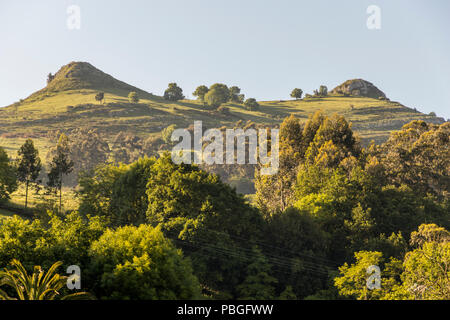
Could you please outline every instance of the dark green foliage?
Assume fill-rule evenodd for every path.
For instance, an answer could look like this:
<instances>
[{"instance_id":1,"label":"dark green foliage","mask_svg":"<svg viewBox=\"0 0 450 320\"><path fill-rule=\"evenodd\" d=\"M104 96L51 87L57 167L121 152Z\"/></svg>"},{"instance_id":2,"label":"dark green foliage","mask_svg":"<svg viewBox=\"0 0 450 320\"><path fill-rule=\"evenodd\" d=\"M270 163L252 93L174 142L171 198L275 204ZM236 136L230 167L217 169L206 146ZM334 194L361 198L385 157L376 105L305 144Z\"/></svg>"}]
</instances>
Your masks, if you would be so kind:
<instances>
[{"instance_id":1,"label":"dark green foliage","mask_svg":"<svg viewBox=\"0 0 450 320\"><path fill-rule=\"evenodd\" d=\"M50 83L54 78L55 76L51 73L49 73L47 77L47 84L51 84Z\"/></svg>"},{"instance_id":2,"label":"dark green foliage","mask_svg":"<svg viewBox=\"0 0 450 320\"><path fill-rule=\"evenodd\" d=\"M315 133L313 141L309 145L306 151L305 157L306 162L311 164L320 161L329 166L337 166L344 158L352 156L358 157L361 151L359 143L353 134L350 124L346 121L344 117L337 115L332 115L334 116L324 118L319 127ZM307 132L305 136L309 135ZM309 130L306 127L305 130Z\"/></svg>"},{"instance_id":3,"label":"dark green foliage","mask_svg":"<svg viewBox=\"0 0 450 320\"><path fill-rule=\"evenodd\" d=\"M285 215L283 208L293 204L303 216L310 218L322 240L307 244L305 248L312 249L310 256L334 263L320 262L315 266L323 266L325 275L336 264L351 260L354 252L362 250L381 251L388 257L400 259L406 254L408 238L404 238L425 221L431 221L444 226L449 226L448 201L442 201L446 189L446 171L448 159L448 134L446 125L429 127L423 123L411 123L402 131L394 133L386 145L376 148L362 149L345 119L336 115L329 118L318 112L302 127L294 117L287 118L281 126L280 145L280 169L277 175L270 177L257 177L257 199L260 207L272 223ZM296 295L302 298L318 289L316 297L335 293L323 288L324 282L313 282L321 279L317 273L302 279L293 287ZM285 236L295 223L291 221L282 226L278 232L269 232L279 237ZM294 280L277 277L280 284L292 285ZM292 173L296 173L295 194L289 193L292 189ZM284 239L276 246L281 247L290 242ZM313 247L319 243L323 244L322 249ZM295 292L296 288L303 288L304 292ZM291 250L301 255L301 249ZM308 225L305 219L300 225ZM426 194L427 190L435 195ZM269 243L278 243L274 239Z\"/></svg>"},{"instance_id":4,"label":"dark green foliage","mask_svg":"<svg viewBox=\"0 0 450 320\"><path fill-rule=\"evenodd\" d=\"M111 225L117 226L129 224L138 225L146 221L146 213L148 205L148 198L146 194L146 186L150 177L152 167L155 161L153 158L143 158L130 165L123 165L117 166L111 165L107 165L99 167L91 174L86 174L81 177L80 182L80 189L78 193L80 198L80 212L87 214L94 214L106 217Z\"/></svg>"},{"instance_id":5,"label":"dark green foliage","mask_svg":"<svg viewBox=\"0 0 450 320\"><path fill-rule=\"evenodd\" d=\"M99 216L108 217L112 216L111 207L112 192L115 184L122 174L126 172L129 166L124 165L117 166L110 164L106 164L97 168L92 172L85 172L81 174L79 181L79 189L77 193L80 201L79 211L87 216L89 214Z\"/></svg>"},{"instance_id":6,"label":"dark green foliage","mask_svg":"<svg viewBox=\"0 0 450 320\"><path fill-rule=\"evenodd\" d=\"M217 108L222 104L228 102L230 99L230 91L228 87L224 84L217 83L212 85L209 89L209 90L204 97L205 103L209 106L213 108Z\"/></svg>"},{"instance_id":7,"label":"dark green foliage","mask_svg":"<svg viewBox=\"0 0 450 320\"><path fill-rule=\"evenodd\" d=\"M168 87L169 88L165 90L164 95L164 99L167 100L172 101L176 101L184 99L184 97L182 89L179 87L178 87L176 83L169 83Z\"/></svg>"},{"instance_id":8,"label":"dark green foliage","mask_svg":"<svg viewBox=\"0 0 450 320\"><path fill-rule=\"evenodd\" d=\"M241 93L241 89L240 88L236 86L233 86L229 88L230 98L230 102L238 103L242 103L241 100L243 99L243 95L239 94Z\"/></svg>"},{"instance_id":9,"label":"dark green foliage","mask_svg":"<svg viewBox=\"0 0 450 320\"><path fill-rule=\"evenodd\" d=\"M193 96L196 96L200 101L204 101L204 98L206 94L209 90L205 85L201 85L200 87L199 85L193 93Z\"/></svg>"},{"instance_id":10,"label":"dark green foliage","mask_svg":"<svg viewBox=\"0 0 450 320\"><path fill-rule=\"evenodd\" d=\"M25 143L21 147L18 151L17 166L17 174L19 182L25 183L26 188L25 207L27 209L28 197L28 191L30 184L36 183L40 172L42 168L41 162L38 150L34 147L34 143L31 139L27 139Z\"/></svg>"},{"instance_id":11,"label":"dark green foliage","mask_svg":"<svg viewBox=\"0 0 450 320\"><path fill-rule=\"evenodd\" d=\"M322 85L321 85L319 89L319 95L323 97L328 95L328 88L326 86Z\"/></svg>"},{"instance_id":12,"label":"dark green foliage","mask_svg":"<svg viewBox=\"0 0 450 320\"><path fill-rule=\"evenodd\" d=\"M248 262L248 264L245 281L237 287L239 299L250 300L269 300L275 298L275 286L278 282L277 279L271 276L271 267L268 261L259 248L256 246L252 248L253 257Z\"/></svg>"},{"instance_id":13,"label":"dark green foliage","mask_svg":"<svg viewBox=\"0 0 450 320\"><path fill-rule=\"evenodd\" d=\"M243 270L245 263L243 259L247 256L253 241L260 236L259 231L263 224L262 218L256 210L245 203L244 199L228 186L222 183L217 176L209 174L200 170L194 166L173 164L169 158L166 156L159 159L152 168L152 175L147 186L149 204L147 213L148 221L154 225L160 225L162 229L169 238L176 239L187 256L191 257L195 272L203 285L215 290L220 290L222 295L234 295L237 284L242 282Z\"/></svg>"},{"instance_id":14,"label":"dark green foliage","mask_svg":"<svg viewBox=\"0 0 450 320\"><path fill-rule=\"evenodd\" d=\"M292 290L296 297L303 298L323 288L325 284L325 279L328 271L336 266L331 262L326 260L326 249L328 246L328 235L320 229L319 224L307 213L298 211L292 207L287 210L268 219L268 228L265 234L265 245L263 249L269 260L274 266L272 275L278 279L278 293L288 286L292 286Z\"/></svg>"},{"instance_id":15,"label":"dark green foliage","mask_svg":"<svg viewBox=\"0 0 450 320\"><path fill-rule=\"evenodd\" d=\"M55 154L50 164L50 170L48 174L48 181L47 183L49 187L59 190L59 194L60 204L59 209L61 213L62 207L62 195L63 177L71 173L74 166L74 162L70 158L70 154L69 143L68 139L66 135L62 134L59 139L56 149Z\"/></svg>"},{"instance_id":16,"label":"dark green foliage","mask_svg":"<svg viewBox=\"0 0 450 320\"><path fill-rule=\"evenodd\" d=\"M247 110L254 111L259 109L259 105L255 98L248 98L244 103L244 105Z\"/></svg>"},{"instance_id":17,"label":"dark green foliage","mask_svg":"<svg viewBox=\"0 0 450 320\"><path fill-rule=\"evenodd\" d=\"M155 162L155 158L142 158L128 166L127 170L120 175L112 187L111 200L109 209L111 222L115 225L122 225L129 224L138 225L146 221L146 213L148 205L148 198L146 193L146 189L148 181L151 176L151 169Z\"/></svg>"},{"instance_id":18,"label":"dark green foliage","mask_svg":"<svg viewBox=\"0 0 450 320\"><path fill-rule=\"evenodd\" d=\"M98 92L95 96L95 100L100 102L104 101L104 92Z\"/></svg>"},{"instance_id":19,"label":"dark green foliage","mask_svg":"<svg viewBox=\"0 0 450 320\"><path fill-rule=\"evenodd\" d=\"M255 184L257 191L257 203L261 210L267 214L285 210L290 205L293 203L293 187L295 183L298 168L300 164L309 163L315 163L317 160L329 166L335 165L348 156L358 156L360 152L360 148L358 142L355 138L349 124L345 120L344 118L337 115L330 117L325 116L322 112L318 111L314 115L310 117L304 127L299 120L293 116L286 118L281 125L280 130L280 160L278 173L272 176L265 177L257 175ZM338 144L337 148L334 144ZM342 146L342 150L338 147Z\"/></svg>"},{"instance_id":20,"label":"dark green foliage","mask_svg":"<svg viewBox=\"0 0 450 320\"><path fill-rule=\"evenodd\" d=\"M303 90L299 89L300 88L297 88L293 89L290 95L293 98L297 99L301 99L303 94Z\"/></svg>"},{"instance_id":21,"label":"dark green foliage","mask_svg":"<svg viewBox=\"0 0 450 320\"><path fill-rule=\"evenodd\" d=\"M7 199L9 199L9 195L17 189L17 173L14 167L10 162L7 154L4 149L0 147L0 203Z\"/></svg>"}]
</instances>

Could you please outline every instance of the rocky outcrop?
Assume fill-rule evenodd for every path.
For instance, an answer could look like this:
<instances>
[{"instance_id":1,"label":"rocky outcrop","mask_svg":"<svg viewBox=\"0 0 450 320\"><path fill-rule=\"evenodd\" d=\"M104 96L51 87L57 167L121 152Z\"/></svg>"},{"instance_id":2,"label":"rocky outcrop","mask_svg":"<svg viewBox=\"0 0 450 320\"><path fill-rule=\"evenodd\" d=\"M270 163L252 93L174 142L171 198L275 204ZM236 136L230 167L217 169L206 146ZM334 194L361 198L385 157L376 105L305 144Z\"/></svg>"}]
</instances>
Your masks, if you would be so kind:
<instances>
[{"instance_id":1,"label":"rocky outcrop","mask_svg":"<svg viewBox=\"0 0 450 320\"><path fill-rule=\"evenodd\" d=\"M361 79L355 79L351 80L348 80L342 84L338 86L331 91L331 94L340 94L352 96L368 97L376 99L387 99L385 94L375 86L371 83L365 80Z\"/></svg>"}]
</instances>

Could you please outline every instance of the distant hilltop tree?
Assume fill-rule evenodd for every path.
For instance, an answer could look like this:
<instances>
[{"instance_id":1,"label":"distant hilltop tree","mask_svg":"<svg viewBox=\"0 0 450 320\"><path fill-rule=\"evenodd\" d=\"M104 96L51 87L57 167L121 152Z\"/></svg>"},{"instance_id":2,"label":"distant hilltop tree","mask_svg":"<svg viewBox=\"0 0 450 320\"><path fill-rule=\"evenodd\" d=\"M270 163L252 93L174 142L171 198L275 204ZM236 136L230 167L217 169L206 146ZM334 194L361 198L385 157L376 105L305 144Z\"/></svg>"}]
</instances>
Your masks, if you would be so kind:
<instances>
[{"instance_id":1,"label":"distant hilltop tree","mask_svg":"<svg viewBox=\"0 0 450 320\"><path fill-rule=\"evenodd\" d=\"M314 91L314 96L320 97L324 97L328 95L328 89L325 85L321 85L318 90L314 90L313 93Z\"/></svg>"},{"instance_id":2,"label":"distant hilltop tree","mask_svg":"<svg viewBox=\"0 0 450 320\"><path fill-rule=\"evenodd\" d=\"M230 101L233 102L238 103L242 103L243 101L243 95L239 94L241 93L241 89L240 88L236 86L231 86L229 90L230 94Z\"/></svg>"},{"instance_id":3,"label":"distant hilltop tree","mask_svg":"<svg viewBox=\"0 0 450 320\"><path fill-rule=\"evenodd\" d=\"M210 107L217 108L222 104L228 102L230 99L230 91L226 84L217 83L215 84L214 84L210 87L208 92L205 96L205 100L206 104L210 106Z\"/></svg>"},{"instance_id":4,"label":"distant hilltop tree","mask_svg":"<svg viewBox=\"0 0 450 320\"><path fill-rule=\"evenodd\" d=\"M207 86L203 85L201 85L196 88L197 89L193 92L193 96L196 96L200 101L204 102L204 98L206 94L209 90Z\"/></svg>"},{"instance_id":5,"label":"distant hilltop tree","mask_svg":"<svg viewBox=\"0 0 450 320\"><path fill-rule=\"evenodd\" d=\"M167 100L172 101L176 101L181 100L185 98L183 94L183 90L175 83L169 83L168 87L164 93L164 99Z\"/></svg>"},{"instance_id":6,"label":"distant hilltop tree","mask_svg":"<svg viewBox=\"0 0 450 320\"><path fill-rule=\"evenodd\" d=\"M322 96L327 96L328 94L328 90L327 86L323 85L321 85L319 89L319 95Z\"/></svg>"},{"instance_id":7,"label":"distant hilltop tree","mask_svg":"<svg viewBox=\"0 0 450 320\"><path fill-rule=\"evenodd\" d=\"M49 73L47 77L47 84L48 84L56 77L51 73Z\"/></svg>"},{"instance_id":8,"label":"distant hilltop tree","mask_svg":"<svg viewBox=\"0 0 450 320\"><path fill-rule=\"evenodd\" d=\"M259 105L255 98L250 98L245 101L244 105L246 109L252 111L257 110L259 109Z\"/></svg>"},{"instance_id":9,"label":"distant hilltop tree","mask_svg":"<svg viewBox=\"0 0 450 320\"><path fill-rule=\"evenodd\" d=\"M95 100L99 102L102 102L104 99L104 92L100 92L95 95Z\"/></svg>"},{"instance_id":10,"label":"distant hilltop tree","mask_svg":"<svg viewBox=\"0 0 450 320\"><path fill-rule=\"evenodd\" d=\"M209 89L204 85L197 87L193 95L198 97L204 104L214 108L218 108L223 103L231 102L243 104L245 99L245 95L241 93L241 89L237 86L233 86L229 88L227 85L220 83L214 83Z\"/></svg>"},{"instance_id":11,"label":"distant hilltop tree","mask_svg":"<svg viewBox=\"0 0 450 320\"><path fill-rule=\"evenodd\" d=\"M290 95L293 98L297 99L301 99L303 94L303 90L298 88L294 88L296 89L293 89Z\"/></svg>"},{"instance_id":12,"label":"distant hilltop tree","mask_svg":"<svg viewBox=\"0 0 450 320\"><path fill-rule=\"evenodd\" d=\"M132 103L137 103L139 102L139 98L137 93L135 92L130 92L128 96L129 102Z\"/></svg>"}]
</instances>

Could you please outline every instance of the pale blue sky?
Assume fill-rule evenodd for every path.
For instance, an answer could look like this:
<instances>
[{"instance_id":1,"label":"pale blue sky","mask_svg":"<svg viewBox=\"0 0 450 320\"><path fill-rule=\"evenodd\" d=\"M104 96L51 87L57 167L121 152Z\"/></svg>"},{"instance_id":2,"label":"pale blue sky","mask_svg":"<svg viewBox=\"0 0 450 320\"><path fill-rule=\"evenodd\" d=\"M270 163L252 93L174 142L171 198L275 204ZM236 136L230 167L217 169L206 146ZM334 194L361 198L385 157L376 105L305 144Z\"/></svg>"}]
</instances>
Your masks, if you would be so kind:
<instances>
[{"instance_id":1,"label":"pale blue sky","mask_svg":"<svg viewBox=\"0 0 450 320\"><path fill-rule=\"evenodd\" d=\"M440 116L450 119L450 1L378 0L317 0L311 1L289 0L192 0L152 1L54 0L28 1L0 0L0 106L5 106L20 99L45 86L46 75L71 61L86 61L119 79L161 96L169 82L177 82L189 98L197 85L219 82L240 86L247 97L254 97L260 100L287 99L292 88L299 87L309 93L324 83L330 89L348 79L363 78L374 83L392 99L426 113L434 111ZM381 30L370 30L366 28L367 8L371 3L381 7ZM74 4L81 7L81 30L69 30L66 25L68 6Z\"/></svg>"}]
</instances>

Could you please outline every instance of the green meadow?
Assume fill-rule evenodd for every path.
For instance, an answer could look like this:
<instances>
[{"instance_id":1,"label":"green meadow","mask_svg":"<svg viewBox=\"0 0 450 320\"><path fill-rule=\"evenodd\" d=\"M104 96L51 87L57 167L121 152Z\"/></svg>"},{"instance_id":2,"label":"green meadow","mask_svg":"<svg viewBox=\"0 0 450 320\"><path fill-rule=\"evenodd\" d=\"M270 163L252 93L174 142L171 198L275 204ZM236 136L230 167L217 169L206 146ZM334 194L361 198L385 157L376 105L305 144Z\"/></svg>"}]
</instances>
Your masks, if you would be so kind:
<instances>
[{"instance_id":1,"label":"green meadow","mask_svg":"<svg viewBox=\"0 0 450 320\"><path fill-rule=\"evenodd\" d=\"M373 140L378 143L385 141L392 131L400 129L403 124L419 119L431 122L439 122L439 118L421 113L396 102L362 97L329 96L320 98L313 97L300 100L259 101L260 109L256 111L246 110L242 104L228 103L222 105L230 110L229 114L224 114L206 107L199 100L183 100L171 102L158 97L142 99L137 104L129 103L125 93L105 93L105 101L101 103L97 102L94 97L98 90L81 89L53 93L27 99L17 105L0 109L0 144L12 155L27 138L33 138L39 150L47 151L49 146L47 137L48 131L69 131L76 128L87 127L99 129L108 139L122 131L130 132L139 136L158 135L162 129L173 123L180 127L188 127L195 120L202 120L205 127L233 127L237 121L251 121L257 124L271 126L280 124L284 118L292 114L306 121L311 114L318 110L322 110L328 114L338 113L346 117L365 144Z\"/></svg>"}]
</instances>

